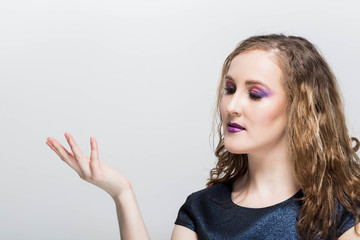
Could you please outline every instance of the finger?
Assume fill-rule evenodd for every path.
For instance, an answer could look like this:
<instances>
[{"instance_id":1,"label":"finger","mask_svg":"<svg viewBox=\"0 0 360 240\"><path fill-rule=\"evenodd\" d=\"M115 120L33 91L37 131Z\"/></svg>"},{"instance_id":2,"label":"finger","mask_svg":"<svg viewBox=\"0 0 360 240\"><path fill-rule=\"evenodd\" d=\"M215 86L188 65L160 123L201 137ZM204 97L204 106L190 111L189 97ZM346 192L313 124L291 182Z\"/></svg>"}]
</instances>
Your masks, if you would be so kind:
<instances>
[{"instance_id":1,"label":"finger","mask_svg":"<svg viewBox=\"0 0 360 240\"><path fill-rule=\"evenodd\" d=\"M49 140L47 140L46 144L57 154L58 154L56 149L53 147L52 142L51 144Z\"/></svg>"},{"instance_id":2,"label":"finger","mask_svg":"<svg viewBox=\"0 0 360 240\"><path fill-rule=\"evenodd\" d=\"M47 144L58 154L61 159L65 161L66 160L71 159L73 155L69 153L66 149L62 148L64 147L54 139L49 137L47 140Z\"/></svg>"},{"instance_id":3,"label":"finger","mask_svg":"<svg viewBox=\"0 0 360 240\"><path fill-rule=\"evenodd\" d=\"M79 177L84 177L85 180L89 178L91 175L91 173L89 165L89 161L90 161L82 152L76 143L74 139L71 134L67 133L65 133L65 136L68 142L73 153L74 157L78 164L82 173L82 176Z\"/></svg>"},{"instance_id":4,"label":"finger","mask_svg":"<svg viewBox=\"0 0 360 240\"><path fill-rule=\"evenodd\" d=\"M92 173L95 177L100 175L100 163L99 159L98 146L97 142L95 138L91 137L90 140L91 147L90 162L90 168Z\"/></svg>"},{"instance_id":5,"label":"finger","mask_svg":"<svg viewBox=\"0 0 360 240\"><path fill-rule=\"evenodd\" d=\"M57 155L65 162L76 171L79 173L80 171L80 169L77 163L74 158L73 154L68 152L63 146L54 139L49 137L46 142Z\"/></svg>"},{"instance_id":6,"label":"finger","mask_svg":"<svg viewBox=\"0 0 360 240\"><path fill-rule=\"evenodd\" d=\"M71 149L76 160L80 159L84 155L76 143L74 139L70 133L65 133L65 138L66 138Z\"/></svg>"}]
</instances>

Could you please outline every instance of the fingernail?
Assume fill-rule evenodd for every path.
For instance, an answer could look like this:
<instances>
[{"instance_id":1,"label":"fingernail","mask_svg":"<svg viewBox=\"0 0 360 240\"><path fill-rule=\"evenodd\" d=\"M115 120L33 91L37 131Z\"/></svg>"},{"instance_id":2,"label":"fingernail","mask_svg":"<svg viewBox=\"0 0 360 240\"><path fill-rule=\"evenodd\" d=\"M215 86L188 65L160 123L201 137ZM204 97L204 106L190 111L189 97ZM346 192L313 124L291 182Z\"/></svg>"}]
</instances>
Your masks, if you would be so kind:
<instances>
[{"instance_id":1,"label":"fingernail","mask_svg":"<svg viewBox=\"0 0 360 240\"><path fill-rule=\"evenodd\" d=\"M53 145L51 141L49 140L47 141L48 145L49 145L53 147Z\"/></svg>"}]
</instances>

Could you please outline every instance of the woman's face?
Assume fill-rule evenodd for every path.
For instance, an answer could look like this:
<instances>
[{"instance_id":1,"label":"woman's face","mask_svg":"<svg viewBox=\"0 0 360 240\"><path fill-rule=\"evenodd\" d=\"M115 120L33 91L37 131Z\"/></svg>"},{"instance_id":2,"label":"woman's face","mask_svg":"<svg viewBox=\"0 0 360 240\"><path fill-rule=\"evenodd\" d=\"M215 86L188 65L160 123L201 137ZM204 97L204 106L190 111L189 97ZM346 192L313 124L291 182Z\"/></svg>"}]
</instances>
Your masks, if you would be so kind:
<instances>
[{"instance_id":1,"label":"woman's face","mask_svg":"<svg viewBox=\"0 0 360 240\"><path fill-rule=\"evenodd\" d=\"M254 50L240 54L233 59L230 66L224 82L225 92L221 101L221 116L223 121L224 139L225 148L230 152L236 154L264 152L266 153L279 147L284 147L287 142L285 131L285 126L287 118L285 110L286 106L286 98L285 93L281 85L281 79L282 73L279 67L272 59L270 53L260 50Z\"/></svg>"}]
</instances>

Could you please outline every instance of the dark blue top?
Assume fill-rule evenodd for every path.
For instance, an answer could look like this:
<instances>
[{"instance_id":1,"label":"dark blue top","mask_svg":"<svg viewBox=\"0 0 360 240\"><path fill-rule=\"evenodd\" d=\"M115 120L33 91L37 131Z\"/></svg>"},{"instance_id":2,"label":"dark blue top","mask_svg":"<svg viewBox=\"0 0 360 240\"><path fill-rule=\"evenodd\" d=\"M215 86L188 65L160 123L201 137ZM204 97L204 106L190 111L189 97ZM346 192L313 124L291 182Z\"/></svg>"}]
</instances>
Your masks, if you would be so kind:
<instances>
[{"instance_id":1,"label":"dark blue top","mask_svg":"<svg viewBox=\"0 0 360 240\"><path fill-rule=\"evenodd\" d=\"M210 187L191 194L180 209L175 224L184 226L192 230L197 233L199 239L213 240L218 239L247 239L272 240L276 239L299 240L295 227L297 222L296 216L301 207L301 202L294 200L303 196L303 194L301 190L289 199L275 205L263 208L248 208L239 206L234 203L231 198L232 184L217 184ZM339 237L345 232L353 226L355 222L351 214L345 211L344 208L340 207L341 215L341 220L340 224L337 228L337 237Z\"/></svg>"}]
</instances>

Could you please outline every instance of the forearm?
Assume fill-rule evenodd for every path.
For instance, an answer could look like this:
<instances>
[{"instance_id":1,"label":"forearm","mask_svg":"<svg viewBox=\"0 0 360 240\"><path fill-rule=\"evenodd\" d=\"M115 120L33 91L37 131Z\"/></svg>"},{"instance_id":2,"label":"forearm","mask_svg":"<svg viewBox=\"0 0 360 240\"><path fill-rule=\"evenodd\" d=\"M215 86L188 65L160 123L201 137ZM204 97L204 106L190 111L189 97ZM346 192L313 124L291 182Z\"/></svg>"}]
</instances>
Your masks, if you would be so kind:
<instances>
[{"instance_id":1,"label":"forearm","mask_svg":"<svg viewBox=\"0 0 360 240\"><path fill-rule=\"evenodd\" d=\"M122 240L136 240L140 239L142 240L151 239L147 231L146 227L142 218L140 210L137 203L135 195L131 187L130 189L120 195L122 196L115 197L114 199L116 206L117 215L118 219L120 232L120 236Z\"/></svg>"}]
</instances>

